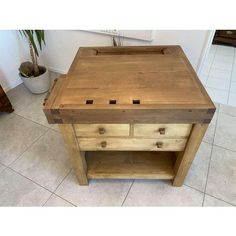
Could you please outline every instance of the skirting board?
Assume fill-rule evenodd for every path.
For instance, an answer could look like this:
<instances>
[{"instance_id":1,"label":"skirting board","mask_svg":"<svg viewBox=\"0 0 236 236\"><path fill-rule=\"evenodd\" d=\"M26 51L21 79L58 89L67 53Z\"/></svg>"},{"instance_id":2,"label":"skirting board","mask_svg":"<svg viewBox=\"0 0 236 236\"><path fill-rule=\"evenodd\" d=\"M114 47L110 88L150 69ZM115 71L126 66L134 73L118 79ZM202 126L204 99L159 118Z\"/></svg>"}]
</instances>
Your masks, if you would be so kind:
<instances>
[{"instance_id":1,"label":"skirting board","mask_svg":"<svg viewBox=\"0 0 236 236\"><path fill-rule=\"evenodd\" d=\"M8 86L9 87L3 87L3 89L6 93L12 89L13 89L19 85L23 83L20 79L18 82ZM51 67L47 67L49 71L50 71L61 74L66 74L67 72L67 71L56 68Z\"/></svg>"},{"instance_id":2,"label":"skirting board","mask_svg":"<svg viewBox=\"0 0 236 236\"><path fill-rule=\"evenodd\" d=\"M7 87L3 87L3 89L6 93L12 89L23 83L20 79L19 81Z\"/></svg>"},{"instance_id":3,"label":"skirting board","mask_svg":"<svg viewBox=\"0 0 236 236\"><path fill-rule=\"evenodd\" d=\"M47 66L48 70L56 73L63 74L67 74L68 71L61 69L53 67L48 66L48 68Z\"/></svg>"}]
</instances>

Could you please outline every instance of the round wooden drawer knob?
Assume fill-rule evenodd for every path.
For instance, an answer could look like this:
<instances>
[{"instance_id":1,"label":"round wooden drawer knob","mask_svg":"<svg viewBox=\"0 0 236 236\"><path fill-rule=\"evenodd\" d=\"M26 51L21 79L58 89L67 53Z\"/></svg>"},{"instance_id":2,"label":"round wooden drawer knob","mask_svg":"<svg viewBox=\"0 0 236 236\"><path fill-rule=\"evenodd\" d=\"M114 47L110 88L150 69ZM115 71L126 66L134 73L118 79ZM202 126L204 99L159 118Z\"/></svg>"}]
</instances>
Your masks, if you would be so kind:
<instances>
[{"instance_id":1,"label":"round wooden drawer knob","mask_svg":"<svg viewBox=\"0 0 236 236\"><path fill-rule=\"evenodd\" d=\"M107 146L107 142L106 141L102 141L101 143L101 147L104 148Z\"/></svg>"},{"instance_id":2,"label":"round wooden drawer knob","mask_svg":"<svg viewBox=\"0 0 236 236\"><path fill-rule=\"evenodd\" d=\"M157 142L156 144L157 148L162 148L163 147L163 143L161 142Z\"/></svg>"},{"instance_id":3,"label":"round wooden drawer knob","mask_svg":"<svg viewBox=\"0 0 236 236\"><path fill-rule=\"evenodd\" d=\"M165 133L165 128L159 128L158 133L159 131L160 135L164 135Z\"/></svg>"},{"instance_id":4,"label":"round wooden drawer knob","mask_svg":"<svg viewBox=\"0 0 236 236\"><path fill-rule=\"evenodd\" d=\"M104 128L99 128L98 132L100 133L98 134L102 134L101 135L105 133L106 132Z\"/></svg>"}]
</instances>

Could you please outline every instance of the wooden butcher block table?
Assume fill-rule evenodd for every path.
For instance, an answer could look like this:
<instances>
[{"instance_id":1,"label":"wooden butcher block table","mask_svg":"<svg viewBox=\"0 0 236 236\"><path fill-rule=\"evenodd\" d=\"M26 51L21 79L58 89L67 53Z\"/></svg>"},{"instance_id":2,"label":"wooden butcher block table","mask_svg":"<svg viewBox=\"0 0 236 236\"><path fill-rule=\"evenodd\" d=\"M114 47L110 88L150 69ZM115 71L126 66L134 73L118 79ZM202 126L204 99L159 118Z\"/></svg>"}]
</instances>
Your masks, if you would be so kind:
<instances>
[{"instance_id":1,"label":"wooden butcher block table","mask_svg":"<svg viewBox=\"0 0 236 236\"><path fill-rule=\"evenodd\" d=\"M143 47L94 47L80 48L70 68L68 74L57 79L45 103L44 112L50 124L59 124L67 148L80 185L88 185L88 179L165 179L172 180L174 186L181 186L194 158L202 139L215 111L215 107L205 90L181 48L177 46L145 46Z\"/></svg>"}]
</instances>

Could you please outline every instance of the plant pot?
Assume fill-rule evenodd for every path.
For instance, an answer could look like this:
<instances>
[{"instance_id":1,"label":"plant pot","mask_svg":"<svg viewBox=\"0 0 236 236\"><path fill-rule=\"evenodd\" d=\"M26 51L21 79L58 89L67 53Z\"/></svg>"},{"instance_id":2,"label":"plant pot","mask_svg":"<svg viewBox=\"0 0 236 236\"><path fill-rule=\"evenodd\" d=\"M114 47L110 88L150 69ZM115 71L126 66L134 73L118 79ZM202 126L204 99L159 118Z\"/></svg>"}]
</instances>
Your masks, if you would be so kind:
<instances>
[{"instance_id":1,"label":"plant pot","mask_svg":"<svg viewBox=\"0 0 236 236\"><path fill-rule=\"evenodd\" d=\"M28 77L30 78L24 77L20 74L19 75L22 80L24 84L31 92L35 94L39 94L44 93L48 91L50 87L50 81L49 74L47 68L43 67L40 68L44 68L45 72L39 76L35 77Z\"/></svg>"}]
</instances>

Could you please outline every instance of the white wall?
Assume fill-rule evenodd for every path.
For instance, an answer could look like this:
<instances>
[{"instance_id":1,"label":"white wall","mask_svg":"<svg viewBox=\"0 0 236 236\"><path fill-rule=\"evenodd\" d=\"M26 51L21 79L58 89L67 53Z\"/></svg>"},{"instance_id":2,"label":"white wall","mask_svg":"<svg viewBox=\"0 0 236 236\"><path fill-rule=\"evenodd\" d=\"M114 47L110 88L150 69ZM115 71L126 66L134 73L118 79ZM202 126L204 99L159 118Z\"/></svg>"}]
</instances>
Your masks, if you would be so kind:
<instances>
[{"instance_id":1,"label":"white wall","mask_svg":"<svg viewBox=\"0 0 236 236\"><path fill-rule=\"evenodd\" d=\"M45 32L46 47L43 50L41 56L41 60L52 70L62 73L67 73L70 66L77 51L80 46L110 46L112 43L111 36L107 35L94 33L86 31L72 30L73 31L61 30L50 30ZM204 53L209 33L207 30L155 30L152 43L148 42L131 39L125 39L122 45L165 45L172 44L181 45L194 68L198 70L201 59L201 57ZM29 59L29 52L26 44L16 31L0 31L0 83L5 90L12 88L21 82L18 76L18 67L22 61Z\"/></svg>"},{"instance_id":2,"label":"white wall","mask_svg":"<svg viewBox=\"0 0 236 236\"><path fill-rule=\"evenodd\" d=\"M44 52L45 58L47 61L47 65L52 69L58 72L67 73L68 70L79 47L82 46L108 46L112 44L111 36L83 31L73 30L75 31L46 31L45 35L47 44L46 50L45 48ZM194 68L197 70L199 65L200 60L208 35L208 30L155 30L154 33L152 42L140 41L141 40L125 39L122 45L164 45L168 45L174 44L181 45L186 54Z\"/></svg>"},{"instance_id":3,"label":"white wall","mask_svg":"<svg viewBox=\"0 0 236 236\"><path fill-rule=\"evenodd\" d=\"M21 62L27 60L28 58L26 46L23 39L22 41L19 36L17 31L11 30L0 30L0 83L4 90L6 91L16 86L20 83L22 82L19 77L18 74L18 69Z\"/></svg>"}]
</instances>

